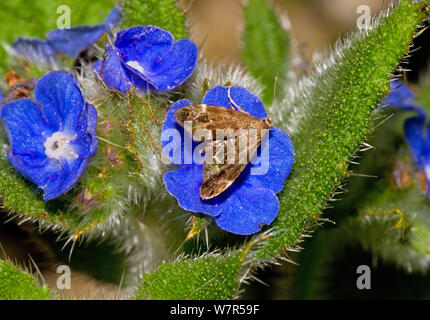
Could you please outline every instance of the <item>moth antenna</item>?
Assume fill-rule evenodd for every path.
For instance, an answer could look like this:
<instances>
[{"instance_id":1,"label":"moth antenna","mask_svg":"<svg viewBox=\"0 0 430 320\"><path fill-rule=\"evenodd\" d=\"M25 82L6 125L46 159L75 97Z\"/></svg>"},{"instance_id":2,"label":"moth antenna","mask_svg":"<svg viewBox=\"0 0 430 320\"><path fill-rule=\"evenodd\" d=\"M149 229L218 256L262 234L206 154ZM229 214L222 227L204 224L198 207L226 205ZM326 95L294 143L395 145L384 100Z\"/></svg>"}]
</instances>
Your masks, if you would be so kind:
<instances>
[{"instance_id":1,"label":"moth antenna","mask_svg":"<svg viewBox=\"0 0 430 320\"><path fill-rule=\"evenodd\" d=\"M228 97L230 101L230 102L233 106L237 108L238 109L236 110L249 114L245 111L239 106L234 102L231 96L231 90L232 86L229 86L228 93Z\"/></svg>"},{"instance_id":2,"label":"moth antenna","mask_svg":"<svg viewBox=\"0 0 430 320\"><path fill-rule=\"evenodd\" d=\"M273 112L273 101L275 100L277 87L278 81L278 76L276 76L274 82L274 87L272 100L272 104L268 107L269 111L269 114L272 114Z\"/></svg>"}]
</instances>

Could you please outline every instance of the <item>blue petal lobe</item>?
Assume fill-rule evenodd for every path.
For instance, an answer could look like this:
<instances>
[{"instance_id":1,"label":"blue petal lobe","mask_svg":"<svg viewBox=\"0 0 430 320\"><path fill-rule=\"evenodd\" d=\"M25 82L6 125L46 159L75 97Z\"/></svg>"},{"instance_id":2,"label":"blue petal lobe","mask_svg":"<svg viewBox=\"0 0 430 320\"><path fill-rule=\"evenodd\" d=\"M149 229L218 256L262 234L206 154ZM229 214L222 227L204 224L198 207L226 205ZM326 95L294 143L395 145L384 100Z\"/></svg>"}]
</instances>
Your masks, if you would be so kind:
<instances>
[{"instance_id":1,"label":"blue petal lobe","mask_svg":"<svg viewBox=\"0 0 430 320\"><path fill-rule=\"evenodd\" d=\"M166 31L154 26L144 26L142 27L135 27L119 32L116 39L115 45L120 51L123 62L129 66L133 67L134 70L142 76L145 76L147 71L151 71L157 63L159 63L172 48L174 40L172 35Z\"/></svg>"},{"instance_id":2,"label":"blue petal lobe","mask_svg":"<svg viewBox=\"0 0 430 320\"><path fill-rule=\"evenodd\" d=\"M73 186L79 179L86 167L88 163L88 158L81 157L72 160L63 158L59 160L51 159L51 165L52 171L44 170L44 174L47 182L44 184L38 184L44 191L44 195L43 197L45 201L48 201L56 198L70 190ZM56 163L56 166L52 165L52 163ZM57 167L57 170L53 169Z\"/></svg>"},{"instance_id":3,"label":"blue petal lobe","mask_svg":"<svg viewBox=\"0 0 430 320\"><path fill-rule=\"evenodd\" d=\"M104 22L104 24L108 32L111 31L112 28L117 26L121 20L122 18L122 13L120 8L118 5L114 7L108 15Z\"/></svg>"},{"instance_id":4,"label":"blue petal lobe","mask_svg":"<svg viewBox=\"0 0 430 320\"><path fill-rule=\"evenodd\" d=\"M99 76L105 83L110 89L116 90L123 93L127 93L130 89L132 85L141 90L146 91L155 88L150 82L146 81L136 74L131 71L122 63L120 53L118 49L111 46L106 47L106 53L107 55L102 65L100 63L96 63L94 67Z\"/></svg>"},{"instance_id":5,"label":"blue petal lobe","mask_svg":"<svg viewBox=\"0 0 430 320\"><path fill-rule=\"evenodd\" d=\"M97 60L97 61L93 63L93 68L100 80L102 80L100 76L100 72L102 71L103 64L103 60Z\"/></svg>"},{"instance_id":6,"label":"blue petal lobe","mask_svg":"<svg viewBox=\"0 0 430 320\"><path fill-rule=\"evenodd\" d=\"M5 104L1 110L1 118L5 129L7 133L10 145L10 151L12 155L32 157L45 157L44 152L44 143L47 137L51 136L53 132L52 128L50 128L39 107L28 98L25 98Z\"/></svg>"},{"instance_id":7,"label":"blue petal lobe","mask_svg":"<svg viewBox=\"0 0 430 320\"><path fill-rule=\"evenodd\" d=\"M73 136L76 132L76 126L82 114L84 102L83 96L78 84L74 77L69 73L61 71L54 71L43 76L36 85L34 92L35 99L39 104L43 106L43 112L49 123L52 128L55 128L55 131L61 131Z\"/></svg>"},{"instance_id":8,"label":"blue petal lobe","mask_svg":"<svg viewBox=\"0 0 430 320\"><path fill-rule=\"evenodd\" d=\"M85 25L73 27L69 29L56 29L46 34L45 36L51 46L57 51L65 54L75 59L79 56L80 53L98 41L99 39L106 31L105 25L100 24L95 26L85 26Z\"/></svg>"},{"instance_id":9,"label":"blue petal lobe","mask_svg":"<svg viewBox=\"0 0 430 320\"><path fill-rule=\"evenodd\" d=\"M207 92L202 102L204 104L220 106L228 108L232 108L237 110L236 106L238 106L251 115L259 119L266 118L268 115L262 102L258 97L250 92L244 88L235 86L231 87L217 86ZM230 98L229 95L229 90L230 92Z\"/></svg>"},{"instance_id":10,"label":"blue petal lobe","mask_svg":"<svg viewBox=\"0 0 430 320\"><path fill-rule=\"evenodd\" d=\"M415 103L415 96L411 90L404 84L400 81L396 80L391 82L391 86L389 94L382 100L381 104L386 108L399 108L404 111L413 111L417 112L418 116L425 120L426 116L426 111Z\"/></svg>"},{"instance_id":11,"label":"blue petal lobe","mask_svg":"<svg viewBox=\"0 0 430 320\"><path fill-rule=\"evenodd\" d=\"M383 100L384 103L390 104L394 106L400 106L411 101L415 99L415 95L414 94L403 82L397 80L390 82L390 92Z\"/></svg>"},{"instance_id":12,"label":"blue petal lobe","mask_svg":"<svg viewBox=\"0 0 430 320\"><path fill-rule=\"evenodd\" d=\"M272 190L255 188L254 186L244 183L239 187L231 195L222 206L221 213L217 216L215 218L217 225L222 229L235 234L246 235L252 234L260 231L263 226L268 225L275 219L279 210L279 201L275 194Z\"/></svg>"},{"instance_id":13,"label":"blue petal lobe","mask_svg":"<svg viewBox=\"0 0 430 320\"><path fill-rule=\"evenodd\" d=\"M290 173L294 160L294 150L291 140L285 132L278 128L270 128L268 140L260 147L260 163L250 163L241 175L244 183L248 183L253 185L256 187L270 189L275 193L280 192L283 188L286 180Z\"/></svg>"},{"instance_id":14,"label":"blue petal lobe","mask_svg":"<svg viewBox=\"0 0 430 320\"><path fill-rule=\"evenodd\" d=\"M179 169L174 171L166 172L163 178L167 191L177 199L179 206L186 210L193 212L201 212L213 216L220 214L220 206L212 201L206 201L201 199L199 191L202 183L203 175L203 165L184 165Z\"/></svg>"},{"instance_id":15,"label":"blue petal lobe","mask_svg":"<svg viewBox=\"0 0 430 320\"><path fill-rule=\"evenodd\" d=\"M146 74L155 84L159 90L169 90L182 84L186 80L187 80L194 70L197 63L198 50L196 45L191 41L187 39L183 39L176 42L172 50L161 59L159 59L152 69L148 70Z\"/></svg>"},{"instance_id":16,"label":"blue petal lobe","mask_svg":"<svg viewBox=\"0 0 430 320\"><path fill-rule=\"evenodd\" d=\"M18 56L27 61L34 63L47 65L49 66L55 63L57 59L57 54L54 48L46 41L40 39L34 38L18 38L12 45L12 47Z\"/></svg>"},{"instance_id":17,"label":"blue petal lobe","mask_svg":"<svg viewBox=\"0 0 430 320\"><path fill-rule=\"evenodd\" d=\"M13 155L10 151L7 157L10 162L15 169L22 175L27 179L34 183L40 187L45 186L51 183L53 175L58 175L58 171L60 168L58 165L56 160L50 159L47 157L32 157L32 158L24 156L22 157Z\"/></svg>"},{"instance_id":18,"label":"blue petal lobe","mask_svg":"<svg viewBox=\"0 0 430 320\"><path fill-rule=\"evenodd\" d=\"M97 111L95 107L91 104L85 103L83 114L81 119L77 125L77 131L78 135L76 140L71 142L74 147L74 151L79 155L86 157L90 157L94 156L97 150L97 140L95 132L97 121Z\"/></svg>"}]
</instances>

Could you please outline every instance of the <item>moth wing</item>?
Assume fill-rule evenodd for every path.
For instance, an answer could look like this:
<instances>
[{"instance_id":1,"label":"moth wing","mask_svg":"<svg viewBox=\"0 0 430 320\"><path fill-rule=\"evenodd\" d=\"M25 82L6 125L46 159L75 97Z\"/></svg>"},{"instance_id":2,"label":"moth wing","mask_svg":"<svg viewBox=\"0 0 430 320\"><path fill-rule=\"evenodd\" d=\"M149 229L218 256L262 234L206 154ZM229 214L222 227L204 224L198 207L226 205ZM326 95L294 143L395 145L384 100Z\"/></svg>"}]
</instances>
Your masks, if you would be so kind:
<instances>
[{"instance_id":1,"label":"moth wing","mask_svg":"<svg viewBox=\"0 0 430 320\"><path fill-rule=\"evenodd\" d=\"M209 149L204 149L211 152L206 152L206 157L203 170L203 181L200 190L201 199L210 199L220 194L228 188L239 176L256 153L261 141L259 137L255 139L249 139L249 131L243 131L243 133L233 138L222 141L215 141L209 145Z\"/></svg>"},{"instance_id":2,"label":"moth wing","mask_svg":"<svg viewBox=\"0 0 430 320\"><path fill-rule=\"evenodd\" d=\"M194 136L197 131L207 131L210 136L210 140L216 140L216 129L222 130L225 135L224 137L228 139L238 135L234 132L240 129L245 129L253 126L258 128L261 124L261 120L251 116L247 113L223 107L201 104L196 104L192 105L186 106L175 111L175 115L177 122ZM192 125L192 132L190 132L190 126L184 124L186 121L190 121ZM196 141L201 141L201 138L197 137Z\"/></svg>"}]
</instances>

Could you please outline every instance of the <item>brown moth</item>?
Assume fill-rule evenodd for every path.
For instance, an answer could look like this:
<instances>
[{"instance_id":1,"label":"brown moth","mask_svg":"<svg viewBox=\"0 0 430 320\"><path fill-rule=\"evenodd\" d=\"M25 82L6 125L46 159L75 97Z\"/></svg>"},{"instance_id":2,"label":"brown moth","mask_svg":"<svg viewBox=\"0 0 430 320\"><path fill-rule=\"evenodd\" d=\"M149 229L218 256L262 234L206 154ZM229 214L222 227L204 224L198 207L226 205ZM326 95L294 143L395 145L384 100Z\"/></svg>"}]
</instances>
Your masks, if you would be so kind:
<instances>
[{"instance_id":1,"label":"brown moth","mask_svg":"<svg viewBox=\"0 0 430 320\"><path fill-rule=\"evenodd\" d=\"M272 122L269 118L259 119L250 115L237 106L240 111L219 106L200 104L194 104L179 109L175 112L175 116L179 124L188 130L188 126L184 125L187 121L191 121L193 139L199 142L199 138L195 139L195 133L200 130L206 130L210 135L211 144L213 148L211 155L207 155L204 161L203 176L203 181L200 190L200 195L202 199L210 199L224 192L238 177L256 153L259 146L264 135L272 126ZM220 139L216 134L222 129L225 135ZM233 160L229 155L229 150L233 150ZM250 134L253 129L254 135Z\"/></svg>"}]
</instances>

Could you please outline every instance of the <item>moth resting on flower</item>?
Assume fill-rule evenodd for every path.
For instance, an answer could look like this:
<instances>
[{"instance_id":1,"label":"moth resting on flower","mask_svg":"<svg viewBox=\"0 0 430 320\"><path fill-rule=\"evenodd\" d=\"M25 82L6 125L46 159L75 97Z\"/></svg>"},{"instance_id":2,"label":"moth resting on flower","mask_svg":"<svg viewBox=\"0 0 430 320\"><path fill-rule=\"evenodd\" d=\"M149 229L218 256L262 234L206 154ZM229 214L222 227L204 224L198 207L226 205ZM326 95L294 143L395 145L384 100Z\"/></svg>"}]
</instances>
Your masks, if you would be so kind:
<instances>
[{"instance_id":1,"label":"moth resting on flower","mask_svg":"<svg viewBox=\"0 0 430 320\"><path fill-rule=\"evenodd\" d=\"M290 139L282 130L271 125L265 107L259 98L244 88L235 86L231 87L217 86L207 92L200 105L194 105L186 99L180 100L172 105L166 114L161 137L164 153L179 169L165 173L164 180L168 192L177 199L179 206L188 211L202 213L212 216L219 227L229 232L244 235L252 234L261 230L263 226L268 225L275 219L279 210L279 201L276 194L281 191L294 163L294 150ZM216 180L222 187L217 195L205 194L209 199L203 199L200 192L204 181L204 168L211 160L217 162L206 154L203 163L195 155L200 153L199 145L190 136L191 132L187 131L180 123L182 112L196 112L200 114L200 121L206 129L212 127L220 130L219 123L213 122L209 125L210 116L202 112L202 105L207 105L206 110L215 110L227 120L225 126L233 124L238 128L239 122L236 117L255 127L257 143L253 147L249 144L250 149L256 148L255 156L262 155L259 162L249 161L252 156L252 150L248 153L249 157L245 158L247 164L222 164L235 174L228 177L221 175L209 165L207 171L211 173L212 181ZM213 145L230 143L235 146L242 133L232 139L225 138L220 141L210 141ZM268 128L267 132L259 137L258 128ZM252 174L261 168L267 168L261 174ZM177 120L175 112L185 107L190 107L179 112ZM230 184L222 181L229 180L233 180ZM237 161L237 151L233 160ZM235 179L231 178L237 175Z\"/></svg>"},{"instance_id":2,"label":"moth resting on flower","mask_svg":"<svg viewBox=\"0 0 430 320\"><path fill-rule=\"evenodd\" d=\"M241 110L236 110L224 108L217 106L202 104L198 104L181 108L175 112L176 120L183 126L186 121L190 121L193 125L191 134L196 137L195 133L199 130L209 130L209 139L215 141L209 146L212 147L210 158L205 160L205 164L203 170L203 180L200 192L202 199L210 199L225 191L236 179L245 168L248 163L254 156L261 142L263 136L272 126L272 121L268 118L258 119ZM233 147L233 159L229 159L228 146ZM250 133L251 129L255 129L256 137L252 140ZM218 139L220 129L226 133L221 136L222 140Z\"/></svg>"}]
</instances>

